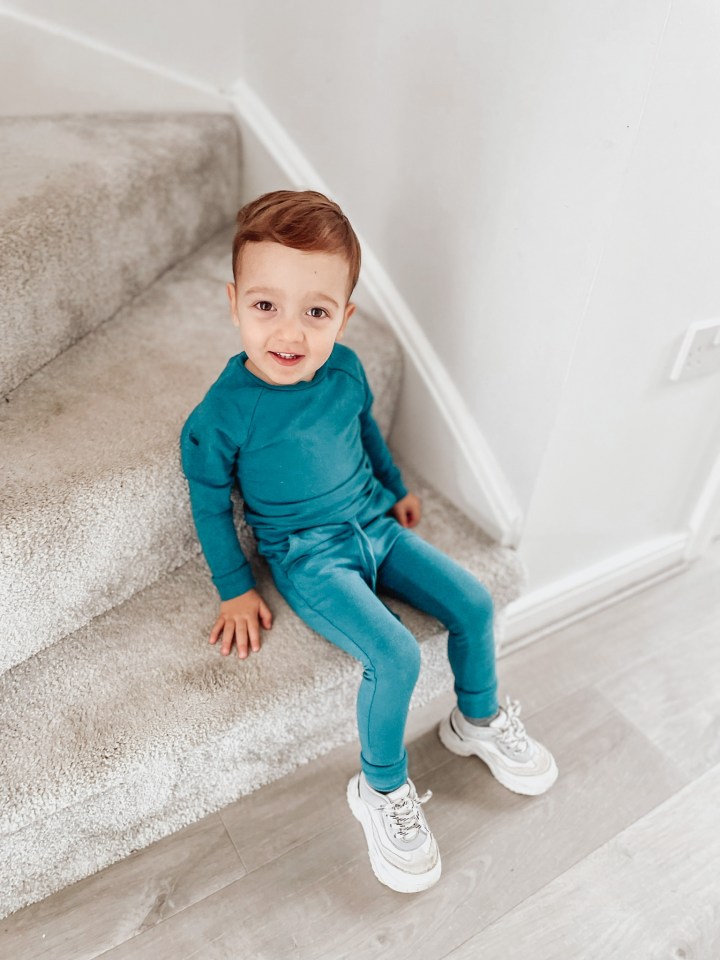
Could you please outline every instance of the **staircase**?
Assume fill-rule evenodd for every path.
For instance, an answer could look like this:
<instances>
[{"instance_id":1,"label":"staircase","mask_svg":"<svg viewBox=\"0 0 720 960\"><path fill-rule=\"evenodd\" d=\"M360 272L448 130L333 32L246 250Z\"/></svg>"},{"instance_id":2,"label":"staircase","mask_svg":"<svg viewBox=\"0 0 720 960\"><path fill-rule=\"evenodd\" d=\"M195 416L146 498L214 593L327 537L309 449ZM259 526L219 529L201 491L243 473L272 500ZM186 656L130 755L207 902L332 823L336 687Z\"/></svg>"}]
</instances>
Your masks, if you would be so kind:
<instances>
[{"instance_id":1,"label":"staircase","mask_svg":"<svg viewBox=\"0 0 720 960\"><path fill-rule=\"evenodd\" d=\"M363 666L302 623L279 595L242 514L238 489L233 494L237 531L275 622L258 655L225 657L207 641L219 603L195 533L178 447L179 428L230 357L241 350L226 296L235 213L242 204L239 132L231 114L122 114L0 118L0 284L0 748L0 918L35 902L228 804L357 736L355 704ZM395 454L407 486L423 500L424 516L415 531L452 556L489 586L496 602L496 641L500 642L503 607L522 593L526 573L515 551L492 541ZM388 326L357 310L343 340L360 354L376 399L374 412L382 433L388 437L401 383L403 351ZM453 686L443 624L393 598L384 598L419 640L424 664L410 707L420 706Z\"/></svg>"}]
</instances>

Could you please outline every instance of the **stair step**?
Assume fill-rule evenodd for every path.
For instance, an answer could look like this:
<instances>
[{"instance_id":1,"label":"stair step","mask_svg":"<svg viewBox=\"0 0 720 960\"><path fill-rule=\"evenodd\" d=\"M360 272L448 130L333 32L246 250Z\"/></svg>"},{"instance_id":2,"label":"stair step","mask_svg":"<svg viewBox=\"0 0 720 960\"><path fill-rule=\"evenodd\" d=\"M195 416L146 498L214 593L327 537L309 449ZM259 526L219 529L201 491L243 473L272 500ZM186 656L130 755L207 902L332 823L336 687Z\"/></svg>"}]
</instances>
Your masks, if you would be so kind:
<instances>
[{"instance_id":1,"label":"stair step","mask_svg":"<svg viewBox=\"0 0 720 960\"><path fill-rule=\"evenodd\" d=\"M200 550L191 514L187 484L180 465L179 434L184 420L225 366L229 357L241 351L237 328L232 324L225 284L230 279L233 226L222 228L196 252L175 266L109 321L84 337L15 389L0 409L3 455L0 465L0 620L4 628L4 642L0 648L0 670L7 669L75 630L192 557ZM401 382L402 350L388 327L357 311L349 322L343 342L357 351L365 366L375 398L374 411L381 430L387 437ZM245 523L237 488L233 493L237 531L248 556L256 550L254 535Z\"/></svg>"},{"instance_id":2,"label":"stair step","mask_svg":"<svg viewBox=\"0 0 720 960\"><path fill-rule=\"evenodd\" d=\"M232 114L194 113L173 114L103 113L95 114L0 118L0 225L0 396L8 392L92 329L111 317L120 307L235 217L240 204L241 157L237 124Z\"/></svg>"},{"instance_id":3,"label":"stair step","mask_svg":"<svg viewBox=\"0 0 720 960\"><path fill-rule=\"evenodd\" d=\"M189 560L85 626L0 675L0 776L5 800L0 815L0 916L5 916L152 843L357 737L356 704L361 664L308 627L290 609L275 588L265 559L256 553L250 556L259 591L274 613L274 626L263 634L263 649L240 661L235 652L226 658L207 639L219 609L216 592L202 555ZM462 513L395 456L408 487L422 498L424 516L414 531L455 558L487 585L495 600L496 627L504 606L521 594L527 573L516 551L493 542ZM454 684L447 659L447 632L437 620L391 597L382 597L420 641L423 665L410 708L421 706ZM204 363L201 344L197 362Z\"/></svg>"}]
</instances>

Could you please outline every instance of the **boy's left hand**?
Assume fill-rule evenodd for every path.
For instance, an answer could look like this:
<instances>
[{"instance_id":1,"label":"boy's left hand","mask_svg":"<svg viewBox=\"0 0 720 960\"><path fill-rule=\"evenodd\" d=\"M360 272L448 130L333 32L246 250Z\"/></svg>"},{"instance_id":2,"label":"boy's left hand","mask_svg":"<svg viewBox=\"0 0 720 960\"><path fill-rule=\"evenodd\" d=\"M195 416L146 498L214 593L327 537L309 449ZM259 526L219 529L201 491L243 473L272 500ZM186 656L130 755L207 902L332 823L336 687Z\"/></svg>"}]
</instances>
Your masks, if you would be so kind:
<instances>
[{"instance_id":1,"label":"boy's left hand","mask_svg":"<svg viewBox=\"0 0 720 960\"><path fill-rule=\"evenodd\" d=\"M408 493L401 499L396 502L391 509L392 513L401 525L405 527L415 527L421 518L421 501L414 493Z\"/></svg>"}]
</instances>

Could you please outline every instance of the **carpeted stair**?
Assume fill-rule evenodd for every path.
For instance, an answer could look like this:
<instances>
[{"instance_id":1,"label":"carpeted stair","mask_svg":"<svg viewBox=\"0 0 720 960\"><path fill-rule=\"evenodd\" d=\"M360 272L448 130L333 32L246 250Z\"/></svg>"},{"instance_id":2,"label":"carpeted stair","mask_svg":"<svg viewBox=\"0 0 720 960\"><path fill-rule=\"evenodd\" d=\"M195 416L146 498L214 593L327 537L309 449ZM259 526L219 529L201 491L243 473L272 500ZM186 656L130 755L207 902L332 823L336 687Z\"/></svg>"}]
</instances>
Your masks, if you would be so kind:
<instances>
[{"instance_id":1,"label":"carpeted stair","mask_svg":"<svg viewBox=\"0 0 720 960\"><path fill-rule=\"evenodd\" d=\"M0 917L114 862L357 737L355 703L363 665L305 626L279 596L244 518L237 488L233 492L238 533L275 619L260 652L242 661L207 644L219 601L194 530L177 441L182 423L233 354L242 350L226 297L234 216L240 204L241 157L235 120L228 115L100 115L0 119L1 177L0 280L4 294L0 322L0 623ZM515 551L495 543L395 455L408 487L422 498L425 515L415 532L442 548L487 584L495 600L498 641L504 606L522 592L526 573ZM387 438L401 385L403 349L385 324L357 311L343 340L360 354L376 397L374 413ZM413 708L453 687L442 624L392 598L383 598L420 640L424 665L411 704Z\"/></svg>"}]
</instances>

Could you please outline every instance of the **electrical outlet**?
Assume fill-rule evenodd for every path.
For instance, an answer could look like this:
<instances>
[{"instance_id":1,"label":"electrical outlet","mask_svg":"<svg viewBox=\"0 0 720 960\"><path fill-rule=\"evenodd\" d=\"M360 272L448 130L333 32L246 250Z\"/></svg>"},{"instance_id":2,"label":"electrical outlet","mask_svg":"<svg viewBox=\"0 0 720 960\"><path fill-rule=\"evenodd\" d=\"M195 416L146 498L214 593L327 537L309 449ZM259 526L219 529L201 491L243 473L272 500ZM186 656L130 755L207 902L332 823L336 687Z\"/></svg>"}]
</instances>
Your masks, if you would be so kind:
<instances>
[{"instance_id":1,"label":"electrical outlet","mask_svg":"<svg viewBox=\"0 0 720 960\"><path fill-rule=\"evenodd\" d=\"M701 321L696 321L690 324L687 330L670 374L670 379L676 381L696 378L720 371L720 320L716 319Z\"/></svg>"}]
</instances>

